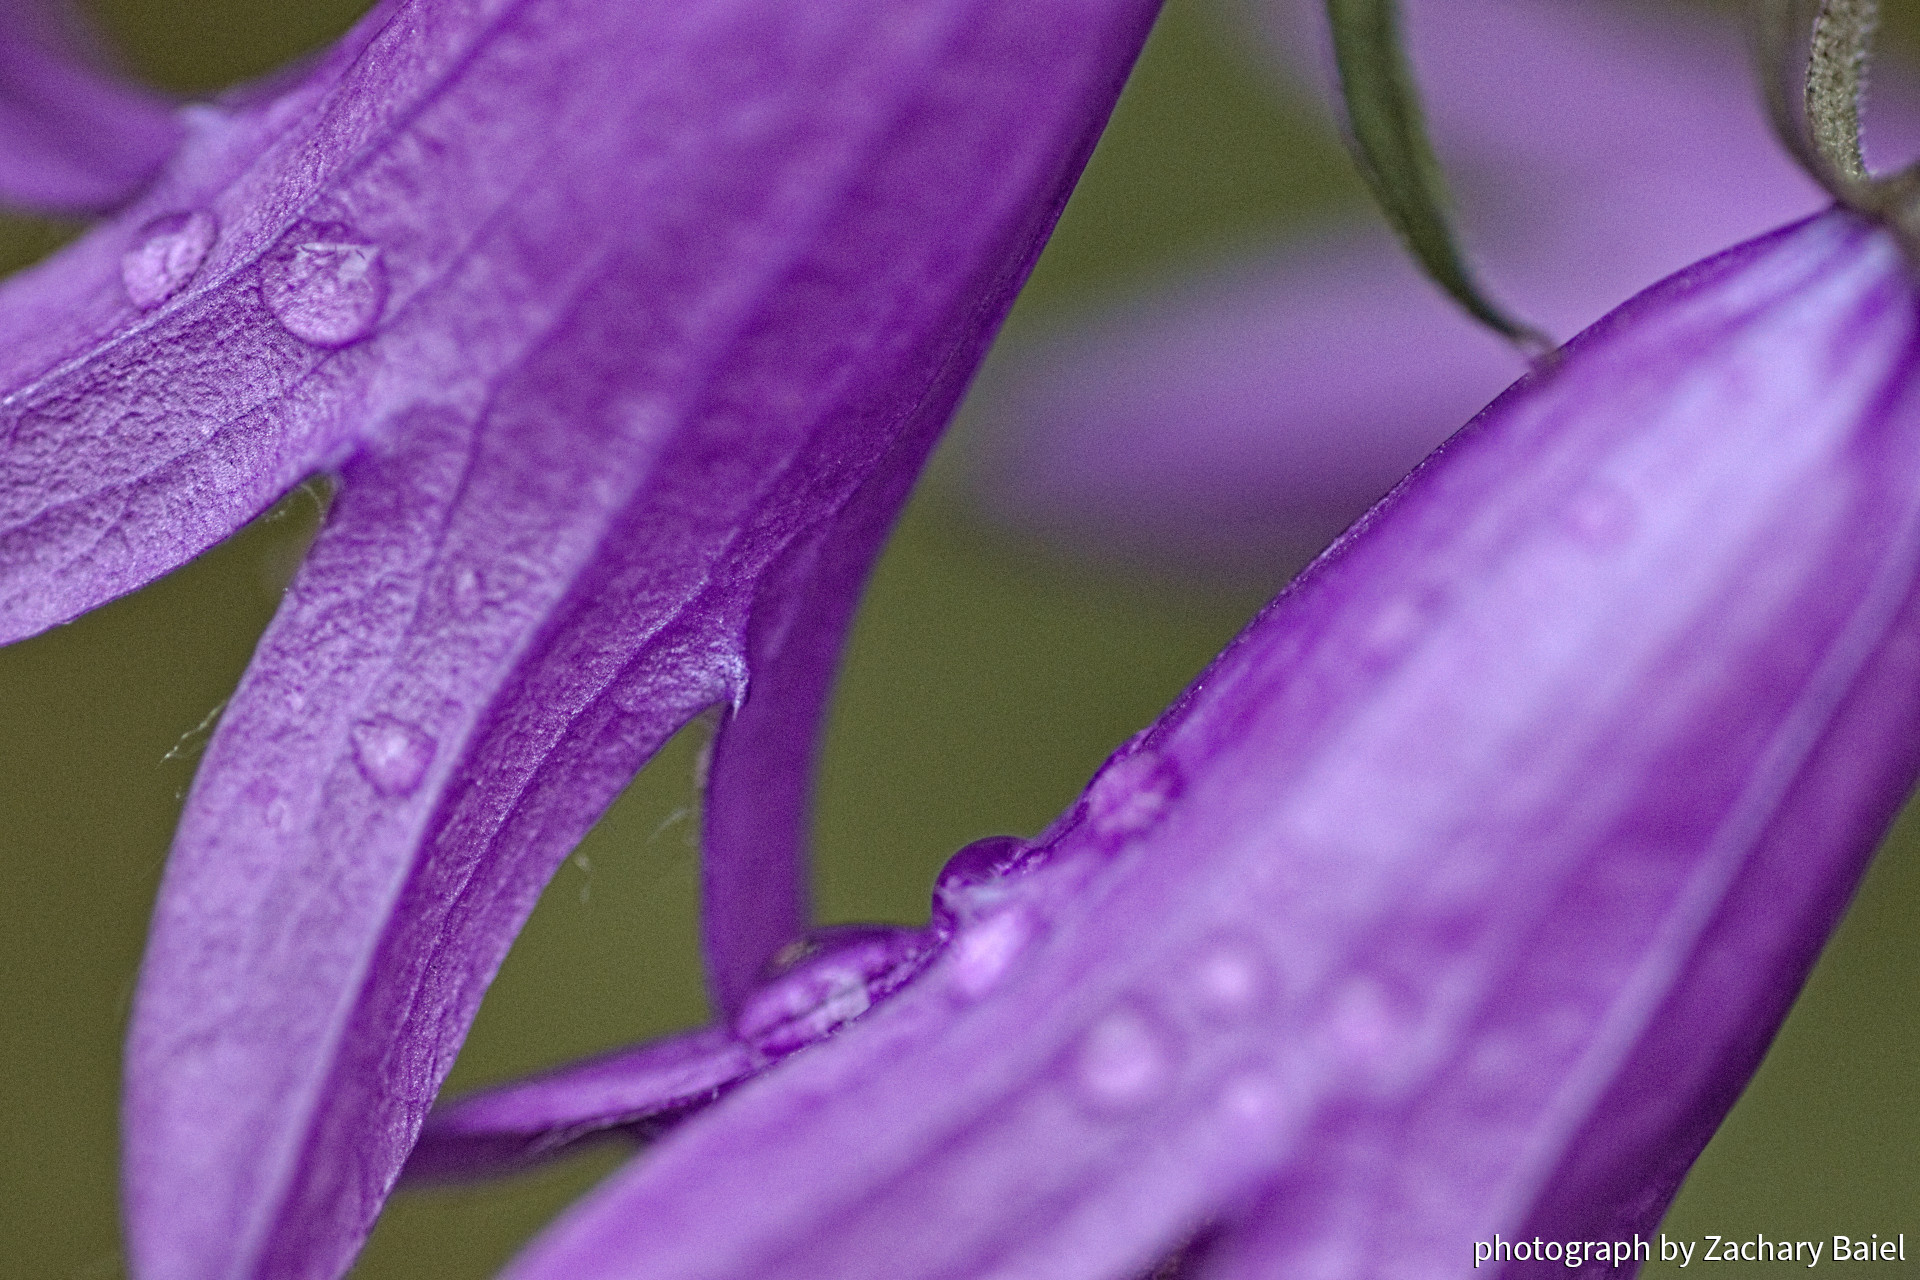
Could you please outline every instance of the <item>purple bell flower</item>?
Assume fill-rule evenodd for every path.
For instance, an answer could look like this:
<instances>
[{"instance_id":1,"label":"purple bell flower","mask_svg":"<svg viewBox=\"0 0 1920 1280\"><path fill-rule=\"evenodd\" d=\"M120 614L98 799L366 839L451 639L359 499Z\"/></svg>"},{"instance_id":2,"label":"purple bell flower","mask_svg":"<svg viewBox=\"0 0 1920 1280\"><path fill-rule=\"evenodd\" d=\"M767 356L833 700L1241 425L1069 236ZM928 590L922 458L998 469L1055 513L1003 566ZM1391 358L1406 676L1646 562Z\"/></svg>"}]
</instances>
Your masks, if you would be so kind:
<instances>
[{"instance_id":1,"label":"purple bell flower","mask_svg":"<svg viewBox=\"0 0 1920 1280\"><path fill-rule=\"evenodd\" d=\"M626 7L569 0L392 0L300 78L179 113L179 150L115 218L0 293L0 611L12 639L63 620L178 564L317 469L339 474L340 498L210 746L166 874L129 1042L127 1195L134 1273L144 1280L340 1275L405 1163L422 1180L511 1169L616 1130L655 1144L552 1227L508 1273L513 1278L1239 1277L1465 1273L1478 1240L1536 1238L1623 1272L1764 1049L1920 764L1920 297L1896 237L1859 214L1834 210L1685 270L1603 320L1470 423L1272 604L1161 720L1119 750L1047 832L971 845L947 866L926 927L805 931L801 829L820 708L852 603L885 530L1058 210L1153 16L1151 0L841 0L800 10L764 0ZM678 726L713 706L723 714L708 785L707 946L719 1024L427 1112L487 984L546 878L633 772ZM131 144L116 188L126 198L145 172Z\"/></svg>"},{"instance_id":2,"label":"purple bell flower","mask_svg":"<svg viewBox=\"0 0 1920 1280\"><path fill-rule=\"evenodd\" d=\"M428 1178L514 1167L615 1128L650 1137L692 1108L711 1104L554 1225L508 1273L512 1280L1003 1276L1122 1280L1149 1272L1207 1277L1453 1275L1474 1270L1476 1242L1543 1240L1541 1274L1633 1272L1681 1179L1751 1075L1920 765L1920 291L1893 235L1837 210L1693 266L1610 315L1470 423L1281 595L1161 719L1110 759L1075 806L1037 839L972 846L947 869L926 932L856 936L763 989L810 1047L782 1058L737 1022L449 1104L428 1121L413 1169Z\"/></svg>"}]
</instances>

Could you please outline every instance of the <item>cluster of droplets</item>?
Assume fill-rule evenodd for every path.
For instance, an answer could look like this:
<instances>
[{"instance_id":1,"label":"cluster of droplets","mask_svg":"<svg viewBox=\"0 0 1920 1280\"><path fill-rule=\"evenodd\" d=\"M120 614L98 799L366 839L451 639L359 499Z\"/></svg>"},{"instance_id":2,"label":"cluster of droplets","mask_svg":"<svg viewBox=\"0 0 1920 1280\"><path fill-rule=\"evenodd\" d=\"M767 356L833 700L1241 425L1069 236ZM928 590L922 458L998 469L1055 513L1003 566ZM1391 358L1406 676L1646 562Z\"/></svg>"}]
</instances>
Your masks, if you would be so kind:
<instances>
[{"instance_id":1,"label":"cluster of droplets","mask_svg":"<svg viewBox=\"0 0 1920 1280\"><path fill-rule=\"evenodd\" d=\"M343 224L302 221L282 237L261 263L259 287L262 301L285 330L307 344L328 349L348 346L370 335L384 313L388 295L387 271L380 248ZM211 212L198 209L159 217L145 224L121 256L121 282L129 300L141 311L153 310L182 292L196 278L218 239L219 223Z\"/></svg>"}]
</instances>

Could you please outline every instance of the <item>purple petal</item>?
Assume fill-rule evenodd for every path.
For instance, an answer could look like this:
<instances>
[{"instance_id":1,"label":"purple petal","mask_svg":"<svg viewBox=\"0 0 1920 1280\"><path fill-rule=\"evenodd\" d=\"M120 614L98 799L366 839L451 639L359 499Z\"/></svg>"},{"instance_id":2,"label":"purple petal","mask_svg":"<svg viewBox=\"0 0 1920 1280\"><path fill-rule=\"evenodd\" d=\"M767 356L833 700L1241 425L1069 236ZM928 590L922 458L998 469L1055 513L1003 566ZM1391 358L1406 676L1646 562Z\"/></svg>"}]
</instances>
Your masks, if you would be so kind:
<instances>
[{"instance_id":1,"label":"purple petal","mask_svg":"<svg viewBox=\"0 0 1920 1280\"><path fill-rule=\"evenodd\" d=\"M928 931L898 927L841 926L811 931L783 948L727 1027L712 1028L642 1045L434 1107L403 1172L409 1179L469 1178L509 1172L619 1130L647 1139L717 1100L723 1092L782 1058L823 1041L897 992L922 970L936 947Z\"/></svg>"},{"instance_id":2,"label":"purple petal","mask_svg":"<svg viewBox=\"0 0 1920 1280\"><path fill-rule=\"evenodd\" d=\"M19 208L56 212L93 212L121 205L152 179L178 143L182 132L169 103L96 70L72 17L58 0L0 0L0 201Z\"/></svg>"},{"instance_id":3,"label":"purple petal","mask_svg":"<svg viewBox=\"0 0 1920 1280\"><path fill-rule=\"evenodd\" d=\"M137 203L51 259L0 284L0 644L24 638L146 583L230 534L310 473L340 459L355 439L425 387L449 384L445 360L421 363L422 382L409 389L385 385L369 346L338 352L302 340L273 313L262 293L276 246L298 241L301 221L295 210L364 150L388 121L365 101L369 88L355 79L356 52L381 25L378 12L330 57L283 95L245 107L194 107L181 114L188 136L168 169Z\"/></svg>"},{"instance_id":4,"label":"purple petal","mask_svg":"<svg viewBox=\"0 0 1920 1280\"><path fill-rule=\"evenodd\" d=\"M431 1181L505 1174L545 1160L584 1141L661 1126L712 1101L755 1067L754 1054L727 1030L708 1029L616 1052L521 1082L461 1098L453 1104L434 1108L403 1171L408 1181Z\"/></svg>"},{"instance_id":5,"label":"purple petal","mask_svg":"<svg viewBox=\"0 0 1920 1280\"><path fill-rule=\"evenodd\" d=\"M970 855L942 884L942 911L958 932L923 977L855 1027L748 1084L662 1143L561 1220L508 1274L515 1280L615 1276L927 1280L956 1275L1112 1280L1140 1274L1200 1231L1205 1277L1455 1274L1492 1233L1586 1239L1650 1226L1755 1063L1920 764L1920 296L1892 236L1834 212L1692 268L1602 322L1474 421L1264 613L1160 723L1117 755L1034 850Z\"/></svg>"},{"instance_id":6,"label":"purple petal","mask_svg":"<svg viewBox=\"0 0 1920 1280\"><path fill-rule=\"evenodd\" d=\"M256 200L302 210L292 234L259 245L258 302L332 365L363 369L364 446L343 469L341 497L208 750L161 891L130 1041L127 1212L136 1267L148 1279L335 1275L350 1260L395 1176L505 949L557 864L655 748L694 713L719 704L743 727L716 767L741 777L803 768L825 671L866 558L1044 239L1153 16L1152 0L1077 0L1040 16L1013 0L852 0L805 7L753 0L656 7L564 0L471 6L446 2L383 9L359 28L362 51L344 55L335 126L359 131L338 167L262 174ZM723 975L797 912L784 901L713 944ZM800 880L776 858L755 867L782 896Z\"/></svg>"},{"instance_id":7,"label":"purple petal","mask_svg":"<svg viewBox=\"0 0 1920 1280\"><path fill-rule=\"evenodd\" d=\"M1081 546L1270 573L1275 560L1296 564L1323 545L1470 413L1524 370L1518 355L1451 306L1383 230L1307 242L1223 264L1204 277L1154 292L1028 356L985 402L978 488L997 517ZM1583 327L1636 290L1706 254L1820 207L1826 200L1777 145L1763 120L1747 60L1731 25L1589 0L1439 0L1407 6L1409 33L1436 137L1460 192L1469 243L1495 297L1562 336ZM1892 67L1876 78L1870 131L1896 156L1920 139L1920 113L1909 84ZM1297 64L1320 43L1325 7L1310 0L1282 0L1271 7Z\"/></svg>"}]
</instances>

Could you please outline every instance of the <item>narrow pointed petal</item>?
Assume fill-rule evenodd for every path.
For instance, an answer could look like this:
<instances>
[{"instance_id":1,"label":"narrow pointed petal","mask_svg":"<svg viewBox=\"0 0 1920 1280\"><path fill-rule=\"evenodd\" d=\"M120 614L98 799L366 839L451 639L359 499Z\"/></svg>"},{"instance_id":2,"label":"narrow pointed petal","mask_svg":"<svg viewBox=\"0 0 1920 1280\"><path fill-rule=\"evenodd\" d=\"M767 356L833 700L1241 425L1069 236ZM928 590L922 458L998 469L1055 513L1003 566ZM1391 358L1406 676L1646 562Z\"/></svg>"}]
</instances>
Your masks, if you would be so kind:
<instances>
[{"instance_id":1,"label":"narrow pointed petal","mask_svg":"<svg viewBox=\"0 0 1920 1280\"><path fill-rule=\"evenodd\" d=\"M99 71L70 15L57 0L5 0L0 5L0 202L21 209L60 213L98 212L125 203L154 177L181 139L182 129L170 105L157 96Z\"/></svg>"},{"instance_id":2,"label":"narrow pointed petal","mask_svg":"<svg viewBox=\"0 0 1920 1280\"><path fill-rule=\"evenodd\" d=\"M1075 0L1040 17L1013 0L851 0L799 10L774 0L613 7L581 0L397 6L374 16L346 78L369 92L438 69L416 100L311 204L291 260L306 271L343 263L335 304L382 263L390 293L372 334L340 349L373 362L363 403L381 410L342 472L340 499L208 750L162 887L131 1034L126 1112L129 1236L142 1280L337 1275L348 1263L395 1179L491 976L551 872L653 750L692 715L718 705L747 725L757 700L802 727L844 604L791 612L808 547L822 548L831 591L848 591L916 467L1012 299L1102 124L1156 8L1150 0ZM352 308L331 304L295 318L323 346L354 326ZM778 769L805 768L804 752L768 732ZM800 882L776 863L768 873L777 895Z\"/></svg>"},{"instance_id":3,"label":"narrow pointed petal","mask_svg":"<svg viewBox=\"0 0 1920 1280\"><path fill-rule=\"evenodd\" d=\"M1124 553L1257 574L1304 562L1474 410L1525 369L1518 356L1464 318L1405 259L1385 230L1252 252L1197 278L1151 292L1029 354L982 396L977 490L996 517L1099 554ZM1496 297L1561 338L1579 330L1639 289L1696 259L1825 205L1825 197L1776 144L1760 111L1737 28L1690 15L1578 0L1409 0L1405 23L1436 140L1457 183L1470 251ZM1920 140L1920 110L1910 81L1892 65L1876 82L1869 129L1884 154L1904 158ZM1325 19L1318 0L1276 0L1269 7L1294 72L1312 77Z\"/></svg>"},{"instance_id":4,"label":"narrow pointed petal","mask_svg":"<svg viewBox=\"0 0 1920 1280\"><path fill-rule=\"evenodd\" d=\"M404 1181L425 1182L493 1176L526 1168L596 1138L645 1133L710 1103L755 1067L754 1055L726 1029L708 1029L620 1051L524 1081L460 1098L431 1112L405 1167Z\"/></svg>"},{"instance_id":5,"label":"narrow pointed petal","mask_svg":"<svg viewBox=\"0 0 1920 1280\"><path fill-rule=\"evenodd\" d=\"M554 1226L508 1273L515 1280L610 1277L928 1280L952 1275L1117 1280L1145 1273L1199 1232L1205 1277L1469 1274L1473 1240L1549 1229L1582 1239L1653 1222L1755 1061L1920 765L1920 297L1891 235L1835 212L1705 262L1631 302L1493 405L1262 614L1161 722L1117 755L1035 849L985 868L971 852L947 872L939 903L954 937L921 978L842 1035L766 1073L671 1135Z\"/></svg>"},{"instance_id":6,"label":"narrow pointed petal","mask_svg":"<svg viewBox=\"0 0 1920 1280\"><path fill-rule=\"evenodd\" d=\"M403 1171L406 1178L426 1180L491 1176L566 1153L579 1145L620 1133L645 1141L718 1100L723 1093L781 1059L825 1040L893 995L919 973L937 945L929 931L899 927L838 926L810 931L788 944L766 967L762 983L722 1025L638 1046L435 1106Z\"/></svg>"},{"instance_id":7,"label":"narrow pointed petal","mask_svg":"<svg viewBox=\"0 0 1920 1280\"><path fill-rule=\"evenodd\" d=\"M761 981L774 954L800 936L810 922L807 851L816 751L843 642L868 573L942 421L928 416L917 433L902 438L831 524L815 539L796 544L761 584L747 632L746 657L754 681L746 699L725 721L715 741L703 806L703 944L713 998L722 1017L731 1017ZM932 394L940 404L954 403L980 352L953 363Z\"/></svg>"}]
</instances>

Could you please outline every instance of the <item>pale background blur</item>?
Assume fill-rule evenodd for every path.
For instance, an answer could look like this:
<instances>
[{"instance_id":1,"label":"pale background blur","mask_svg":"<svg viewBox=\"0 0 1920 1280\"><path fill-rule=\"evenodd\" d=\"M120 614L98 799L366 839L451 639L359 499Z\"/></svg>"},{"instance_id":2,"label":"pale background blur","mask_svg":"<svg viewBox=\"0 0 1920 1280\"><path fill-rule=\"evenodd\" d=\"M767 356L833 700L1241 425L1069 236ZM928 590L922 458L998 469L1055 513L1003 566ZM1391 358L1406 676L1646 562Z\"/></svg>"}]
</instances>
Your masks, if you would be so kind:
<instances>
[{"instance_id":1,"label":"pale background blur","mask_svg":"<svg viewBox=\"0 0 1920 1280\"><path fill-rule=\"evenodd\" d=\"M0 1221L0 1275L45 1280L109 1280L120 1275L114 1182L119 1048L152 894L208 720L234 683L319 513L313 497L297 495L247 532L156 586L46 636L0 652ZM931 876L954 848L983 834L1036 831L1070 800L1105 753L1148 721L1243 623L1268 590L1149 578L1072 562L974 523L955 487L938 475L912 506L868 596L835 708L819 814L818 905L828 921L923 919ZM1699 1167L1667 1224L1669 1234L1820 1238L1906 1231L1920 1260L1920 1005L1919 830L1910 819L1889 847L1757 1081ZM1311 222L1369 215L1333 136L1284 99L1232 22L1199 0L1174 1L1008 333L1008 346L1152 280ZM633 787L558 877L496 984L453 1079L455 1087L483 1083L704 1019L694 946L695 837L691 744L685 734ZM137 74L181 93L207 92L326 42L363 7L348 0L99 0L89 5ZM355 1276L486 1278L544 1221L615 1162L611 1152L493 1188L399 1196ZM12 268L55 245L68 229L18 219L0 225L0 263Z\"/></svg>"}]
</instances>

